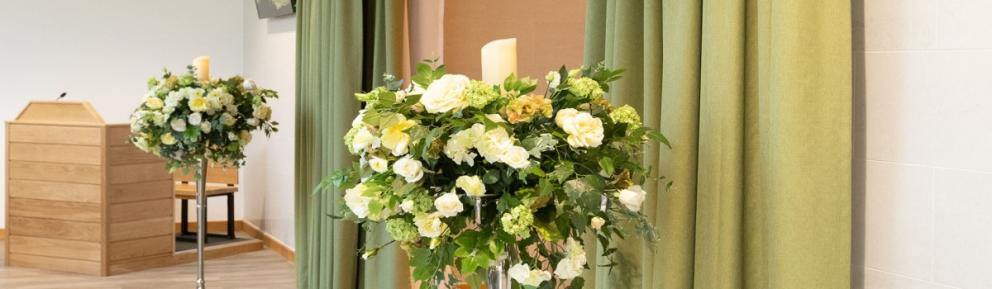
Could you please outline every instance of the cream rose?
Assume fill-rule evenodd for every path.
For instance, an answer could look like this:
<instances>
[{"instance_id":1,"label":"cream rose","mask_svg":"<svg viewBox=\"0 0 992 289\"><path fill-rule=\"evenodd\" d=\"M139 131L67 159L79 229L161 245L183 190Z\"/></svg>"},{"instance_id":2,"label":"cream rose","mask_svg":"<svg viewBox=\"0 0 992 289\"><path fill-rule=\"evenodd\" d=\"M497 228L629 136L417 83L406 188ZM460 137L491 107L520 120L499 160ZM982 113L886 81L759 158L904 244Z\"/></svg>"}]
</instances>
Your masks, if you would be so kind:
<instances>
[{"instance_id":1,"label":"cream rose","mask_svg":"<svg viewBox=\"0 0 992 289\"><path fill-rule=\"evenodd\" d=\"M202 121L202 115L199 113L193 113L187 116L187 120L188 124L195 126L200 125Z\"/></svg>"},{"instance_id":2,"label":"cream rose","mask_svg":"<svg viewBox=\"0 0 992 289\"><path fill-rule=\"evenodd\" d=\"M484 133L477 142L475 146L479 153L485 158L487 162L492 163L499 161L501 158L512 145L512 141L509 136L506 130L501 127L497 127Z\"/></svg>"},{"instance_id":3,"label":"cream rose","mask_svg":"<svg viewBox=\"0 0 992 289\"><path fill-rule=\"evenodd\" d=\"M500 160L501 162L505 163L511 167L517 169L522 169L527 168L530 164L529 158L530 154L525 148L518 146L509 146L503 154L501 155Z\"/></svg>"},{"instance_id":4,"label":"cream rose","mask_svg":"<svg viewBox=\"0 0 992 289\"><path fill-rule=\"evenodd\" d=\"M171 133L166 133L162 135L161 134L160 140L162 144L168 145L172 145L176 143L177 142L175 138L173 137Z\"/></svg>"},{"instance_id":5,"label":"cream rose","mask_svg":"<svg viewBox=\"0 0 992 289\"><path fill-rule=\"evenodd\" d=\"M175 131L179 132L183 132L187 129L187 125L186 121L180 118L175 118L177 119L173 119L170 123L171 128Z\"/></svg>"},{"instance_id":6,"label":"cream rose","mask_svg":"<svg viewBox=\"0 0 992 289\"><path fill-rule=\"evenodd\" d=\"M586 254L583 248L582 244L570 237L569 237L566 243L566 257L559 261L555 269L555 275L560 279L565 280L572 279L581 275L587 262Z\"/></svg>"},{"instance_id":7,"label":"cream rose","mask_svg":"<svg viewBox=\"0 0 992 289\"><path fill-rule=\"evenodd\" d=\"M210 123L208 122L202 122L200 125L200 130L204 133L209 133L212 131L212 127Z\"/></svg>"},{"instance_id":8,"label":"cream rose","mask_svg":"<svg viewBox=\"0 0 992 289\"><path fill-rule=\"evenodd\" d=\"M484 125L480 124L474 124L471 128L460 131L452 135L446 143L444 149L444 153L457 164L467 163L470 166L474 166L474 159L477 155L469 150L474 147L474 144L477 140L485 131Z\"/></svg>"},{"instance_id":9,"label":"cream rose","mask_svg":"<svg viewBox=\"0 0 992 289\"><path fill-rule=\"evenodd\" d=\"M145 100L145 105L150 109L151 109L155 110L160 109L164 106L164 102L160 99L158 97L152 96L147 96Z\"/></svg>"},{"instance_id":10,"label":"cream rose","mask_svg":"<svg viewBox=\"0 0 992 289\"><path fill-rule=\"evenodd\" d=\"M640 210L642 204L646 197L646 193L639 185L635 185L620 191L617 196L622 204L632 211L636 212Z\"/></svg>"},{"instance_id":11,"label":"cream rose","mask_svg":"<svg viewBox=\"0 0 992 289\"><path fill-rule=\"evenodd\" d=\"M551 279L551 275L549 272L538 269L531 270L528 264L524 263L518 263L518 264L511 266L507 272L512 279L523 285L537 287L542 283Z\"/></svg>"},{"instance_id":12,"label":"cream rose","mask_svg":"<svg viewBox=\"0 0 992 289\"><path fill-rule=\"evenodd\" d=\"M440 236L447 227L441 220L439 213L434 213L430 214L424 215L419 215L414 217L414 222L421 236L431 238L435 238Z\"/></svg>"},{"instance_id":13,"label":"cream rose","mask_svg":"<svg viewBox=\"0 0 992 289\"><path fill-rule=\"evenodd\" d=\"M269 120L271 117L271 109L269 106L265 105L260 105L256 107L255 107L253 112L253 116L258 119L263 120Z\"/></svg>"},{"instance_id":14,"label":"cream rose","mask_svg":"<svg viewBox=\"0 0 992 289\"><path fill-rule=\"evenodd\" d=\"M469 196L475 197L479 197L483 196L486 192L486 188L480 177L476 176L461 176L456 179L456 186L464 191Z\"/></svg>"},{"instance_id":15,"label":"cream rose","mask_svg":"<svg viewBox=\"0 0 992 289\"><path fill-rule=\"evenodd\" d=\"M346 189L344 199L347 207L359 218L364 218L368 216L369 212L369 208L368 208L371 198L364 196L363 195L367 188L364 184L359 184L347 190Z\"/></svg>"},{"instance_id":16,"label":"cream rose","mask_svg":"<svg viewBox=\"0 0 992 289\"><path fill-rule=\"evenodd\" d=\"M388 169L388 161L384 159L377 157L372 157L369 161L369 165L372 170L379 173L383 173L387 171Z\"/></svg>"},{"instance_id":17,"label":"cream rose","mask_svg":"<svg viewBox=\"0 0 992 289\"><path fill-rule=\"evenodd\" d=\"M423 176L422 165L420 161L412 159L409 155L396 161L393 165L393 171L398 175L404 177L406 181L411 183L419 181Z\"/></svg>"},{"instance_id":18,"label":"cream rose","mask_svg":"<svg viewBox=\"0 0 992 289\"><path fill-rule=\"evenodd\" d=\"M597 147L602 144L604 136L604 131L602 121L587 112L579 112L573 109L564 109L558 112L556 119L556 124L568 134L567 141L571 147Z\"/></svg>"},{"instance_id":19,"label":"cream rose","mask_svg":"<svg viewBox=\"0 0 992 289\"><path fill-rule=\"evenodd\" d=\"M467 96L463 93L470 82L469 78L463 75L452 74L448 74L432 82L427 88L420 100L427 112L432 113L442 113L452 111L459 111L468 106L468 101Z\"/></svg>"},{"instance_id":20,"label":"cream rose","mask_svg":"<svg viewBox=\"0 0 992 289\"><path fill-rule=\"evenodd\" d=\"M598 230L605 224L605 220L603 218L596 216L598 217L593 217L590 222L590 225L593 229Z\"/></svg>"},{"instance_id":21,"label":"cream rose","mask_svg":"<svg viewBox=\"0 0 992 289\"><path fill-rule=\"evenodd\" d=\"M410 213L413 211L414 203L412 200L408 199L407 199L402 202L401 201L400 207L401 211L408 213Z\"/></svg>"},{"instance_id":22,"label":"cream rose","mask_svg":"<svg viewBox=\"0 0 992 289\"><path fill-rule=\"evenodd\" d=\"M434 202L435 207L442 216L449 217L457 216L456 215L464 210L463 205L456 193L450 192L442 195L435 199Z\"/></svg>"}]
</instances>

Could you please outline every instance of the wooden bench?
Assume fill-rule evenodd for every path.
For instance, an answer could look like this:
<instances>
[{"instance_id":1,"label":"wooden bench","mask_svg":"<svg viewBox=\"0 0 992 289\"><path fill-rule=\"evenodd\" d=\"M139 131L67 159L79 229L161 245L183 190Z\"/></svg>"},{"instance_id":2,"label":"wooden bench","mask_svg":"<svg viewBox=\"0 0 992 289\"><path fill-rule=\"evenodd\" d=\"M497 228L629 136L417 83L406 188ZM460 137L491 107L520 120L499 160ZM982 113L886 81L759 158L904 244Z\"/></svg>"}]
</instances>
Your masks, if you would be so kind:
<instances>
[{"instance_id":1,"label":"wooden bench","mask_svg":"<svg viewBox=\"0 0 992 289\"><path fill-rule=\"evenodd\" d=\"M234 193L238 191L239 176L237 168L219 167L214 167L212 163L207 172L207 176L206 197L227 196L227 230L226 235L212 234L208 232L207 236L219 236L235 239ZM181 199L180 239L187 240L191 235L194 241L197 232L190 232L188 219L189 201L196 199L196 182L193 170L186 174L181 170L175 171L175 198Z\"/></svg>"}]
</instances>

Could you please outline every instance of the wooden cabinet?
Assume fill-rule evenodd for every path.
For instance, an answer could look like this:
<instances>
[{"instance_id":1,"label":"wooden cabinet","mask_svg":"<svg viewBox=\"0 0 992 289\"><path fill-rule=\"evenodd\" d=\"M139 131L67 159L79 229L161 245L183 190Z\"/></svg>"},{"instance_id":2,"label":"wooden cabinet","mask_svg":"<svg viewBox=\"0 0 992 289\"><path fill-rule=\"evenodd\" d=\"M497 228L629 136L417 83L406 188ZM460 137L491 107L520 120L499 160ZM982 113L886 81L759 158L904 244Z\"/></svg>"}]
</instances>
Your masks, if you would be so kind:
<instances>
[{"instance_id":1,"label":"wooden cabinet","mask_svg":"<svg viewBox=\"0 0 992 289\"><path fill-rule=\"evenodd\" d=\"M126 267L153 259L171 258L174 250L173 181L163 162L152 155L142 152L127 142L130 127L126 124L107 124L86 102L31 102L16 119L6 123L6 199L6 227L9 235L5 253L7 266L20 266L95 275L111 275L113 267Z\"/></svg>"}]
</instances>

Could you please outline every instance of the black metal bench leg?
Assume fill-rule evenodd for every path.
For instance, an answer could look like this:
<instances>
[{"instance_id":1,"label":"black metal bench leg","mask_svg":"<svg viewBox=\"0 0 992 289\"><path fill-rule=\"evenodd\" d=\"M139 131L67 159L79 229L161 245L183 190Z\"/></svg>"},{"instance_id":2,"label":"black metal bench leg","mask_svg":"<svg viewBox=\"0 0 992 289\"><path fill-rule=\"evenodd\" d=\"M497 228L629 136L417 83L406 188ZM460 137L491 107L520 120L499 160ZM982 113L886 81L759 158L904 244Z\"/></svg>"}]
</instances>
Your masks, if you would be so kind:
<instances>
[{"instance_id":1,"label":"black metal bench leg","mask_svg":"<svg viewBox=\"0 0 992 289\"><path fill-rule=\"evenodd\" d=\"M180 235L182 236L187 235L189 234L188 225L188 200L186 199L181 199L181 214Z\"/></svg>"},{"instance_id":2,"label":"black metal bench leg","mask_svg":"<svg viewBox=\"0 0 992 289\"><path fill-rule=\"evenodd\" d=\"M227 237L230 239L236 239L235 232L234 199L234 194L230 192L227 196Z\"/></svg>"}]
</instances>

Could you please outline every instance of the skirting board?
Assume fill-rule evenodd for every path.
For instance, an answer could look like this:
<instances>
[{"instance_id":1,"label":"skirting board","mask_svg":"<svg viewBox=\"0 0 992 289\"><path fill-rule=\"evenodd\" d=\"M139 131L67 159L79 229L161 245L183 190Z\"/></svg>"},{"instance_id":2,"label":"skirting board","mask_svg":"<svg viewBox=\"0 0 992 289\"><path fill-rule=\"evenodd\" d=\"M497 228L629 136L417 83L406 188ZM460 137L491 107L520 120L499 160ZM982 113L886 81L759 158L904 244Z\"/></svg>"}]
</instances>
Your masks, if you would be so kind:
<instances>
[{"instance_id":1,"label":"skirting board","mask_svg":"<svg viewBox=\"0 0 992 289\"><path fill-rule=\"evenodd\" d=\"M265 247L268 247L285 258L289 262L295 264L295 250L294 250L278 239L271 235L261 230L255 225L247 221L242 221L243 227L243 232L262 241Z\"/></svg>"},{"instance_id":2,"label":"skirting board","mask_svg":"<svg viewBox=\"0 0 992 289\"><path fill-rule=\"evenodd\" d=\"M295 251L284 243L273 236L263 231L257 226L245 220L235 220L235 230L246 234L261 241L265 247L269 248L285 258L289 263L295 263ZM227 225L226 221L208 221L207 226L207 231L213 233L222 233L226 232ZM196 222L189 222L190 231L195 231L196 226ZM180 227L180 223L175 223L175 231L179 233Z\"/></svg>"}]
</instances>

